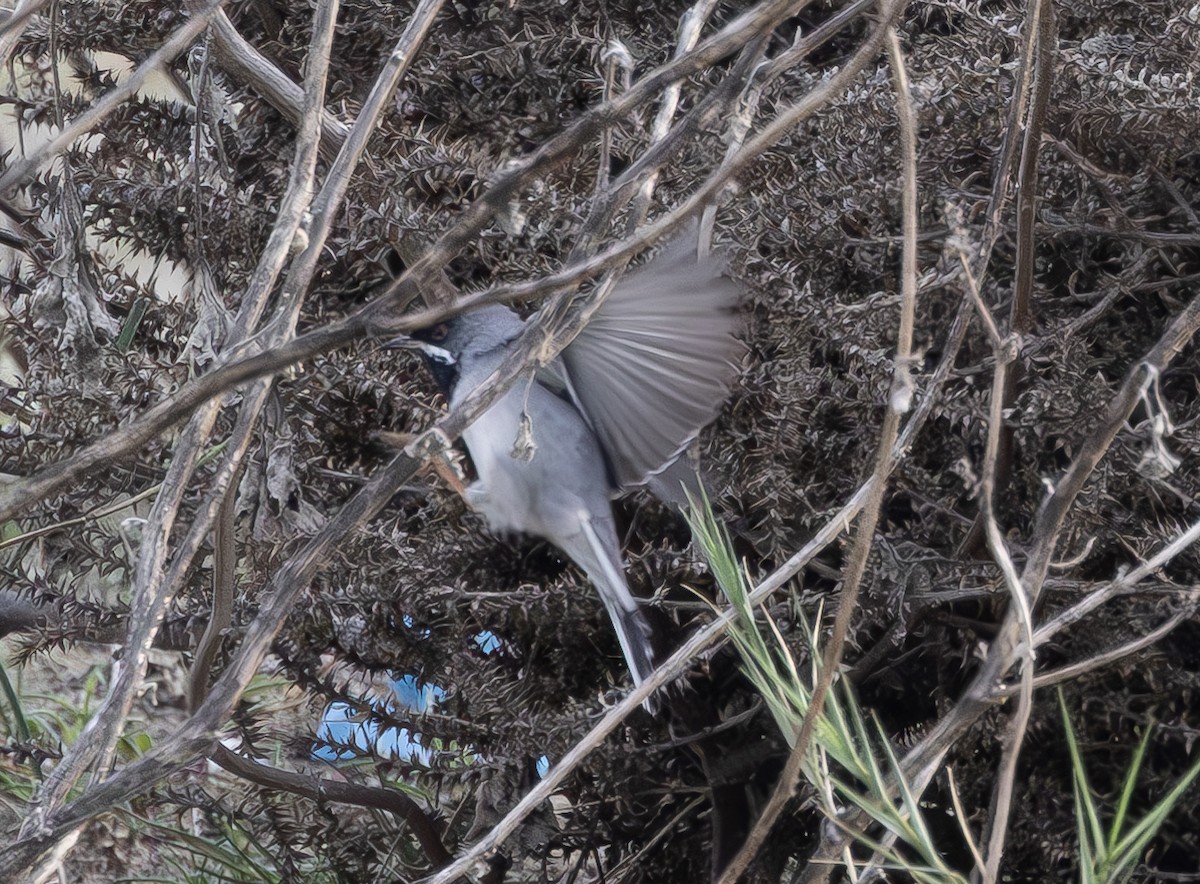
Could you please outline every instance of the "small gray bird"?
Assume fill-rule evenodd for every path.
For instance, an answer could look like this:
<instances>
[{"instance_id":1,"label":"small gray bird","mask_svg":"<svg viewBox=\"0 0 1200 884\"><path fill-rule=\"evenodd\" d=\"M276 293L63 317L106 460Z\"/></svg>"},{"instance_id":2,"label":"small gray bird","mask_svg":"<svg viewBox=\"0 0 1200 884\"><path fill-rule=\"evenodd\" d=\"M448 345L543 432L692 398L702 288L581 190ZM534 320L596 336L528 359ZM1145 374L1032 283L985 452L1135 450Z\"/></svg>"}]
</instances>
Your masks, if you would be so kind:
<instances>
[{"instance_id":1,"label":"small gray bird","mask_svg":"<svg viewBox=\"0 0 1200 884\"><path fill-rule=\"evenodd\" d=\"M531 382L518 381L462 434L479 478L468 489L468 502L486 517L492 530L525 532L549 540L581 567L598 591L613 624L635 684L639 684L655 669L650 625L627 584L610 499L618 492L645 483L667 500L682 497L664 477L699 431L716 415L728 393L742 345L736 340L738 287L722 275L720 264L712 258L697 262L694 251L680 240L642 267L624 277L589 322L555 362L539 370ZM525 322L507 306L489 305L466 312L434 327L384 346L421 350L453 409L498 367L525 328ZM532 445L520 443L523 414L531 427Z\"/></svg>"}]
</instances>

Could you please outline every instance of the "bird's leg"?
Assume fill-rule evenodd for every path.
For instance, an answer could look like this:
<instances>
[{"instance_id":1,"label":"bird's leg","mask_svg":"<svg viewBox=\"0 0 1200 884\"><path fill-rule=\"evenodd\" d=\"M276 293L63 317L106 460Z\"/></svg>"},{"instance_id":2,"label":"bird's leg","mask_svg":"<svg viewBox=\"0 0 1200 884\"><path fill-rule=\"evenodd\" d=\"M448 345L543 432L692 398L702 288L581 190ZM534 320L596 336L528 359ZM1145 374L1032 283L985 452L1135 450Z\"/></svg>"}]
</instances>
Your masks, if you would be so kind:
<instances>
[{"instance_id":1,"label":"bird's leg","mask_svg":"<svg viewBox=\"0 0 1200 884\"><path fill-rule=\"evenodd\" d=\"M431 459L429 465L440 478L472 508L477 508L472 502L471 491L463 484L461 472L446 451ZM371 434L373 439L388 447L400 450L404 449L417 437L413 434L384 431L377 431Z\"/></svg>"}]
</instances>

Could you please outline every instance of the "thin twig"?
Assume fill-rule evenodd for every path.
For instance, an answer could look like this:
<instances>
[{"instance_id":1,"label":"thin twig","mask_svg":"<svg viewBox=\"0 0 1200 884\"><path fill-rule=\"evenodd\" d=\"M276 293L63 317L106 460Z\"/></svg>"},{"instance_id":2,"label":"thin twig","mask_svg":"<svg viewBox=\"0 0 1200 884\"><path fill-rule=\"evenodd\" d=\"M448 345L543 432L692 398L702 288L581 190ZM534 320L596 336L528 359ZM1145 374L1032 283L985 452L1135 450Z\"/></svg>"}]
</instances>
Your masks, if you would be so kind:
<instances>
[{"instance_id":1,"label":"thin twig","mask_svg":"<svg viewBox=\"0 0 1200 884\"><path fill-rule=\"evenodd\" d=\"M985 863L969 824L968 820L961 803L952 767L946 766L947 783L955 813L961 832L974 860L976 867L981 869L985 867Z\"/></svg>"},{"instance_id":2,"label":"thin twig","mask_svg":"<svg viewBox=\"0 0 1200 884\"><path fill-rule=\"evenodd\" d=\"M1075 623L1111 599L1132 591L1140 582L1165 565L1194 544L1200 542L1200 521L1199 519L1167 544L1153 556L1130 571L1091 593L1074 605L1059 613L1050 621L1036 630L1034 634L1034 643L1036 647L1042 646L1064 628Z\"/></svg>"},{"instance_id":3,"label":"thin twig","mask_svg":"<svg viewBox=\"0 0 1200 884\"><path fill-rule=\"evenodd\" d=\"M195 710L206 694L211 667L225 630L231 625L236 578L237 553L236 549L235 522L238 484L235 475L226 489L220 505L213 535L214 557L212 580L212 598L209 621L196 647L189 676L188 703L190 709Z\"/></svg>"},{"instance_id":4,"label":"thin twig","mask_svg":"<svg viewBox=\"0 0 1200 884\"><path fill-rule=\"evenodd\" d=\"M721 875L720 884L735 884L756 855L798 785L816 723L825 710L825 699L838 668L874 537L888 477L894 467L893 456L902 414L911 408L913 386L910 365L917 291L917 262L918 202L916 124L904 59L897 36L890 25L884 30L889 60L893 74L902 153L902 189L903 249L901 261L902 294L892 386L879 436L870 492L860 515L844 574L841 595L829 638L825 642L820 672L779 782L741 850ZM884 19L891 17L882 9Z\"/></svg>"},{"instance_id":5,"label":"thin twig","mask_svg":"<svg viewBox=\"0 0 1200 884\"><path fill-rule=\"evenodd\" d=\"M601 100L606 103L611 100L615 92L618 72L620 72L623 91L627 91L630 85L633 59L626 46L616 38L610 37L600 59L604 72ZM593 198L598 199L608 189L611 170L611 151L614 126L605 126L600 135L596 181Z\"/></svg>"},{"instance_id":6,"label":"thin twig","mask_svg":"<svg viewBox=\"0 0 1200 884\"><path fill-rule=\"evenodd\" d=\"M678 33L674 58L681 58L694 48L704 25L712 14L717 4L717 0L699 0L684 14ZM666 137L678 107L681 91L681 80L666 85L659 100L659 109L652 124L649 135L651 144L661 141ZM643 177L632 205L628 225L628 232L634 232L645 217L658 181L658 170Z\"/></svg>"},{"instance_id":7,"label":"thin twig","mask_svg":"<svg viewBox=\"0 0 1200 884\"><path fill-rule=\"evenodd\" d=\"M1053 76L1055 54L1057 47L1057 26L1052 3L1048 0L1032 0L1028 15L1028 27L1036 41L1026 47L1034 53L1025 60L1026 68L1032 72L1031 97L1028 118L1024 120L1016 190L1016 237L1015 274L1009 323L1009 332L1022 339L1033 330L1032 304L1036 258L1035 226L1038 198L1038 163ZM1014 436L1011 427L1001 425L994 467L994 485L1001 490L1007 485L1014 461ZM1000 401L1002 412L1010 409L1020 387L1024 375L1022 363L1014 360L1008 368ZM986 514L981 512L960 548L963 553L970 554L984 541Z\"/></svg>"},{"instance_id":8,"label":"thin twig","mask_svg":"<svg viewBox=\"0 0 1200 884\"><path fill-rule=\"evenodd\" d=\"M1021 672L1022 686L1017 707L1006 738L992 799L992 813L986 865L977 869L986 884L993 884L997 879L1012 801L1017 762L1032 709L1034 654L1032 640L1032 617L1027 597L998 526L995 514L995 498L996 478L1004 417L1004 392L1007 388L1007 371L1016 354L1015 338L1011 336L995 345L995 363L981 493L981 509L987 545L1002 573L1025 640Z\"/></svg>"},{"instance_id":9,"label":"thin twig","mask_svg":"<svg viewBox=\"0 0 1200 884\"><path fill-rule=\"evenodd\" d=\"M224 769L237 776L266 788L303 796L320 803L328 801L388 811L408 824L435 870L452 859L442 840L438 825L428 813L409 796L395 789L371 786L307 775L272 767L246 758L218 743L209 757Z\"/></svg>"},{"instance_id":10,"label":"thin twig","mask_svg":"<svg viewBox=\"0 0 1200 884\"><path fill-rule=\"evenodd\" d=\"M303 120L304 90L293 81L243 37L222 9L212 20L213 46L221 68L236 79L254 89L273 107L296 126ZM349 132L349 127L327 110L322 109L321 142L321 156L331 160L337 153ZM194 9L200 0L190 0L190 4Z\"/></svg>"},{"instance_id":11,"label":"thin twig","mask_svg":"<svg viewBox=\"0 0 1200 884\"><path fill-rule=\"evenodd\" d=\"M1033 680L1035 690L1073 679L1129 656L1158 642L1180 624L1194 617L1200 605L1195 596L1200 592L1200 587L1191 588L1192 600L1160 625L1146 634L1123 644L1082 661L1039 674Z\"/></svg>"}]
</instances>

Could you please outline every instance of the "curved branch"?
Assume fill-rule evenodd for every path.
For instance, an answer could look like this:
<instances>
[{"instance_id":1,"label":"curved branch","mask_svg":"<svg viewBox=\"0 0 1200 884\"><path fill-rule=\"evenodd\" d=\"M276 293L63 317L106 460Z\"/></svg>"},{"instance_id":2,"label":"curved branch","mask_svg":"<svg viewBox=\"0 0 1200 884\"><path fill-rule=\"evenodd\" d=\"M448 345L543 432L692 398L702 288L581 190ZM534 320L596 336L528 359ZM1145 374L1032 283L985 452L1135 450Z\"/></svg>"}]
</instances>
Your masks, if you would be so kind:
<instances>
[{"instance_id":1,"label":"curved branch","mask_svg":"<svg viewBox=\"0 0 1200 884\"><path fill-rule=\"evenodd\" d=\"M267 766L241 756L221 744L217 744L209 757L226 771L263 787L287 792L309 798L319 803L330 801L387 811L407 823L435 870L449 863L452 857L444 845L437 824L414 800L397 790L338 781Z\"/></svg>"}]
</instances>

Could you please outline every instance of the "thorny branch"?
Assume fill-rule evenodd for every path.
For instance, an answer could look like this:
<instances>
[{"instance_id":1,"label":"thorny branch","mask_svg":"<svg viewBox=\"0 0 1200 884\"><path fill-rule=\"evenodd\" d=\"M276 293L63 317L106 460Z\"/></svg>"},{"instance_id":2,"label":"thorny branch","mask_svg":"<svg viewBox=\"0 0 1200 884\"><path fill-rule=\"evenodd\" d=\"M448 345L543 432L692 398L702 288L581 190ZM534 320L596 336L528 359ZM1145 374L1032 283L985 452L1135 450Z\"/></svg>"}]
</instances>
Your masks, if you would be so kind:
<instances>
[{"instance_id":1,"label":"thorny branch","mask_svg":"<svg viewBox=\"0 0 1200 884\"><path fill-rule=\"evenodd\" d=\"M231 446L212 493L215 501L191 523L186 540L177 547L169 570L165 568L168 540L190 480L219 412L219 401L210 400L194 413L175 450L175 455L145 525L134 578L134 596L124 658L115 668L112 686L81 735L42 786L22 828L21 837L29 837L41 829L47 817L56 811L87 766L95 765L93 784L105 775L147 665L147 655L167 607L208 530L216 508L232 486L252 426L244 425L243 444ZM314 23L307 88L306 107L310 110L297 143L295 192L302 201L315 167L318 117L311 109L320 109L338 6L336 0L328 0L320 5ZM297 203L294 215L281 217L280 230L297 223L306 200ZM259 300L265 300L269 285L258 293Z\"/></svg>"},{"instance_id":2,"label":"thorny branch","mask_svg":"<svg viewBox=\"0 0 1200 884\"><path fill-rule=\"evenodd\" d=\"M753 140L743 149L749 128L727 142L727 156L732 169L709 177L688 201L628 240L587 261L570 260L563 270L535 283L492 287L448 305L436 306L401 318L396 315L398 303L426 291L461 244L479 232L492 216L492 210L505 202L505 193L515 193L583 147L598 128L609 133L623 115L637 108L683 71L699 71L698 52L713 51L713 40L724 39L722 59L740 50L740 61L756 57L760 49L753 34L735 33L729 25L715 37L651 73L659 83L633 100L627 95L643 87L643 78L617 99L606 102L593 115L585 114L569 142L556 143L556 150L544 150L502 180L502 187L478 201L466 220L423 257L406 260L412 270L392 287L393 300L379 298L360 313L289 341L289 322L274 313L256 340L238 350L231 345L213 371L181 389L178 396L148 411L112 436L82 450L79 454L24 480L15 480L0 495L0 508L14 515L90 470L102 467L106 458L125 456L176 422L218 407L215 398L238 386L273 373L292 363L330 350L386 328L397 331L422 326L463 306L493 299L535 298L553 292L568 292L584 280L622 265L636 251L676 230L695 211L708 206L743 166L772 140ZM1077 664L1034 676L1032 650L1106 601L1131 589L1136 583L1179 554L1194 538L1195 524L1134 571L1097 590L1043 627L1035 630L1029 610L1043 590L1048 570L1060 544L1060 534L1079 494L1093 478L1095 470L1137 404L1148 383L1155 381L1200 326L1200 308L1195 300L1178 312L1156 346L1135 366L1110 402L1097 428L1088 435L1063 477L1056 483L1039 509L1024 567L1019 572L1008 545L1019 551L1020 545L1002 536L996 521L995 502L1004 492L1002 457L996 453L995 433L1005 431L1003 409L1012 403L1012 375L1002 357L996 359L988 432L988 451L983 460L982 498L979 519L989 548L1013 600L999 633L988 649L986 659L970 689L906 759L906 770L925 772L942 757L956 739L1008 693L1007 673L1018 663L1024 684L1014 725L1028 712L1033 689L1084 672L1146 647L1183 621L1194 609L1194 601L1185 596L1184 605L1150 633ZM84 820L141 791L197 753L214 752L214 757L234 767L242 765L246 777L274 788L288 789L310 797L343 800L323 791L328 786L284 771L264 771L243 766L255 764L213 744L246 682L260 664L262 656L299 593L303 592L331 548L377 512L428 452L444 450L449 440L511 382L532 366L535 348L542 357L544 340L538 335L480 391L470 408L451 415L380 472L333 519L258 595L267 601L252 625L251 633L209 695L177 738L158 747L155 753L127 767L51 815L44 833L18 845L16 853L27 860ZM1020 71L999 165L992 180L992 195L975 265L964 270L969 282L972 268L982 284L993 246L1007 230L1002 222L1012 177L1016 175L1018 269L1016 300L1026 303L1032 290L1034 211L1037 188L1036 148L1041 139L1040 121L1045 114L1049 78L1042 76L1053 59L1034 10L1050 5L1032 2L1026 17L1025 50L1019 56ZM871 542L872 511L877 512L887 473L909 445L936 404L966 333L972 303L978 307L999 357L1012 352L977 291L966 293L947 340L938 369L917 409L894 444L883 445L887 426L875 456L876 472L825 529L756 590L756 598L763 598L835 538L857 514L862 514L846 570L842 601L848 615L862 569L858 553ZM452 868L463 868L471 857L497 845L515 829L523 815L554 791L580 759L605 738L647 693L682 671L700 650L720 640L728 620L722 617L699 633L663 666L659 674L606 716L589 737L558 763L547 780L537 786L505 820ZM253 86L293 119L301 119L299 89L243 40L222 12L217 11L212 28L214 47L232 73L242 59L250 62L234 74ZM241 404L238 426L198 521L175 554L166 576L160 579L164 593L181 582L197 543L206 536L219 504L232 502L231 485L245 440L252 435L258 408ZM690 135L716 112L725 113L730 104L709 94L697 98L692 108L677 125L666 127L661 141L614 183L632 191L666 162ZM1002 806L1012 795L1013 772L1020 742L1018 728L1014 730L1003 761L1004 773L996 790L990 844L978 864L988 880L994 880L1003 850L1007 810ZM429 859L437 866L450 859L433 822L419 809L400 804L388 808L409 820ZM317 245L297 263L287 280L280 313L294 316L312 273L303 268L321 248ZM321 207L311 232L306 225L302 232L321 244L342 197L337 185L328 183L314 204ZM551 351L567 342L597 301L578 302L558 316ZM354 131L364 139L360 146L342 151L341 163L330 176L330 181L345 180L376 122L365 107ZM350 131L321 108L314 112L311 106L303 118L310 123L315 112L326 120L320 150L327 157L333 156ZM909 231L905 212L903 286L916 288L915 264L909 269L910 249L915 256L916 230ZM155 513L168 523L174 509L169 496L188 467L186 456L178 456L180 474L171 473L162 488L165 513ZM754 86L761 86L767 75L787 70L784 60L797 51L794 46L759 68ZM804 113L783 113L762 132L777 138L780 131L811 113L807 108ZM350 788L344 800L372 807L391 798ZM248 296L243 299L242 312L259 310L245 326L247 333L257 328L266 308ZM772 4L748 13L794 14L801 4ZM1181 241L1178 234L1135 231L1128 236L1149 237L1160 243ZM1088 313L1100 319L1117 298L1116 289ZM1030 310L1014 308L1011 326L1014 331L1031 316ZM253 402L269 387L269 380L255 385L245 398ZM838 15L858 15L868 4L860 0ZM253 291L270 292L274 282L263 283L256 275ZM822 674L823 687L835 671L828 659ZM429 841L419 829L424 824L432 826L434 838ZM731 86L742 82L740 73L729 73L727 81ZM797 48L814 39L816 31L797 41ZM219 542L218 549L230 549L227 532ZM840 616L835 635L844 635L845 624ZM895 437L899 429L898 415L889 432ZM278 244L273 237L269 250L278 255ZM375 88L385 94L382 75ZM297 228L293 227L284 244L289 245ZM895 366L898 375L906 367L898 360ZM803 738L797 745L797 756L803 748ZM1092 227L1071 229L1087 233ZM176 450L183 455L185 446L181 443ZM1016 123L1029 120L1024 129ZM1047 15L1039 21L1045 27ZM931 275L924 282L936 282Z\"/></svg>"}]
</instances>

